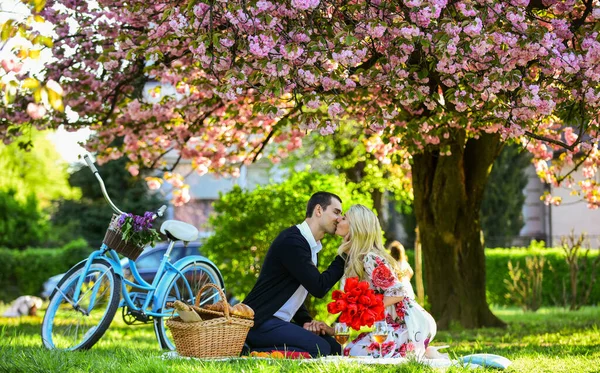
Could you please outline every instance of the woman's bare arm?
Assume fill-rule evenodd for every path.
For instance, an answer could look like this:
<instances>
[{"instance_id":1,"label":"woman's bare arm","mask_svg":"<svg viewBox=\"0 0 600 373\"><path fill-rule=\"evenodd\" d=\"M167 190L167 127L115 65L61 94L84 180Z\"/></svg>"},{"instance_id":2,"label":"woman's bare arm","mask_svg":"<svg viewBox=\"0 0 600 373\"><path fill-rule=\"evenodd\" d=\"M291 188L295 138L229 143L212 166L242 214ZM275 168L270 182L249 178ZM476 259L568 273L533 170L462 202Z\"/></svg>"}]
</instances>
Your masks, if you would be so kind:
<instances>
[{"instance_id":1,"label":"woman's bare arm","mask_svg":"<svg viewBox=\"0 0 600 373\"><path fill-rule=\"evenodd\" d=\"M384 296L383 301L384 307L395 304L402 301L404 297L394 297Z\"/></svg>"}]
</instances>

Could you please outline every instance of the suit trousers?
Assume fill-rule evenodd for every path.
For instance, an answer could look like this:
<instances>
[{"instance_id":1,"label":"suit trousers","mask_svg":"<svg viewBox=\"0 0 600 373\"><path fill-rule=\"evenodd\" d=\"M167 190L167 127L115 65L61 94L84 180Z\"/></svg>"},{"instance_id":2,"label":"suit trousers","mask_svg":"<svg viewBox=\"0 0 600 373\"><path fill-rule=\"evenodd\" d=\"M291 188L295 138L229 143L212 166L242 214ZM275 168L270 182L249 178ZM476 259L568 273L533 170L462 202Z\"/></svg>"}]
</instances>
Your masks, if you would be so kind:
<instances>
[{"instance_id":1,"label":"suit trousers","mask_svg":"<svg viewBox=\"0 0 600 373\"><path fill-rule=\"evenodd\" d=\"M257 327L250 329L246 341L249 346L251 351L264 351L279 350L303 352L308 352L312 357L332 355L337 355L341 354L341 345L337 343L333 337L326 335L321 336L313 333L296 324L284 321L276 317L272 317Z\"/></svg>"}]
</instances>

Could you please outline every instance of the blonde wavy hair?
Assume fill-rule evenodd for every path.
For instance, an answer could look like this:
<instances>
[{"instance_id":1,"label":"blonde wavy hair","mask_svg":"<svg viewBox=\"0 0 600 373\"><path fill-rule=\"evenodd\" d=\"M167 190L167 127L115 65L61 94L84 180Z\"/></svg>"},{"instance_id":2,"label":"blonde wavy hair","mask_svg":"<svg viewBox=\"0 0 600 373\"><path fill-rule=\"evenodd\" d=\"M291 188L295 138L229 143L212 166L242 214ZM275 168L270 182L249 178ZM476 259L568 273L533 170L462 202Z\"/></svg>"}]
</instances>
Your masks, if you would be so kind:
<instances>
[{"instance_id":1,"label":"blonde wavy hair","mask_svg":"<svg viewBox=\"0 0 600 373\"><path fill-rule=\"evenodd\" d=\"M368 252L372 252L385 259L396 273L399 271L397 263L385 249L383 245L381 228L378 220L373 211L363 205L358 204L350 207L345 216L349 223L349 240L341 245L338 250L338 255L344 252L348 253L344 274L346 278L358 276L362 280L365 274L363 261Z\"/></svg>"}]
</instances>

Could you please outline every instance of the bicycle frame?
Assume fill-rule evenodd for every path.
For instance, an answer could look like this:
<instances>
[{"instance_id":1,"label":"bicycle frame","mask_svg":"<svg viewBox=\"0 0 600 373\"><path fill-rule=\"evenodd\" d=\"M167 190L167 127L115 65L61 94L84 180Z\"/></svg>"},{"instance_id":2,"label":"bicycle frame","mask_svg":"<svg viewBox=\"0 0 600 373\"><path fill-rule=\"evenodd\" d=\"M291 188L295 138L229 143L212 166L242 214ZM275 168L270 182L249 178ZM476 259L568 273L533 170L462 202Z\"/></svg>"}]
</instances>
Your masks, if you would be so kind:
<instances>
[{"instance_id":1,"label":"bicycle frame","mask_svg":"<svg viewBox=\"0 0 600 373\"><path fill-rule=\"evenodd\" d=\"M80 276L73 298L79 299L79 294L87 273L91 264L95 258L101 257L108 260L116 274L122 279L121 291L122 297L119 307L126 305L131 309L153 317L166 317L171 316L171 313L162 313L158 312L158 306L155 301L160 299L167 290L166 287L170 284L170 280L162 282L164 277L174 277L182 274L179 268L190 262L196 261L203 262L214 268L214 265L207 258L200 256L190 256L182 258L174 265L168 259L176 241L170 241L169 245L161 261L156 274L151 285L141 277L133 260L129 259L130 269L135 281L131 281L123 276L123 269L118 254L113 250L109 248L106 244L102 244L101 249L94 251L86 260L84 270ZM131 296L127 289L127 285L145 291L145 299L142 306L137 306ZM90 304L90 309L93 308L96 294L98 289L94 288ZM187 291L191 294L193 293L189 283L186 280ZM215 292L209 299L219 295ZM153 305L152 310L148 310L151 304ZM101 282L97 281L95 286Z\"/></svg>"}]
</instances>

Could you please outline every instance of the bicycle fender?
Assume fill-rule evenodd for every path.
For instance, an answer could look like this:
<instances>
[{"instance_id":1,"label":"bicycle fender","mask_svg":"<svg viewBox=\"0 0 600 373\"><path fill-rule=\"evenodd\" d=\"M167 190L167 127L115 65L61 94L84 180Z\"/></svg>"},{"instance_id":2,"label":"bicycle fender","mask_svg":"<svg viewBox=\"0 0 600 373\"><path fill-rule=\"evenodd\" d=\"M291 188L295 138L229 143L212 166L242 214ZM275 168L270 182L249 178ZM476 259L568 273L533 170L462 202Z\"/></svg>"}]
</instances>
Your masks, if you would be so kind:
<instances>
[{"instance_id":1,"label":"bicycle fender","mask_svg":"<svg viewBox=\"0 0 600 373\"><path fill-rule=\"evenodd\" d=\"M172 281L176 276L178 272L172 270L168 270L162 277L158 285L152 301L153 307L153 311L156 312L159 310L157 308L160 300L165 296L169 286ZM218 274L219 278L217 279L220 283L222 289L224 286L224 282L222 276L220 272L214 263L207 258L203 256L197 255L193 255L182 258L172 265L178 270L182 269L187 265L194 262L201 262L211 267Z\"/></svg>"},{"instance_id":2,"label":"bicycle fender","mask_svg":"<svg viewBox=\"0 0 600 373\"><path fill-rule=\"evenodd\" d=\"M118 260L118 255L113 251L111 255L115 255L114 256L103 256L98 250L93 253L86 259L81 262L85 262L87 260L99 259L103 260L108 261L113 270L115 274L122 278L123 278L123 274L122 267L119 261ZM117 260L113 259L116 257Z\"/></svg>"}]
</instances>

